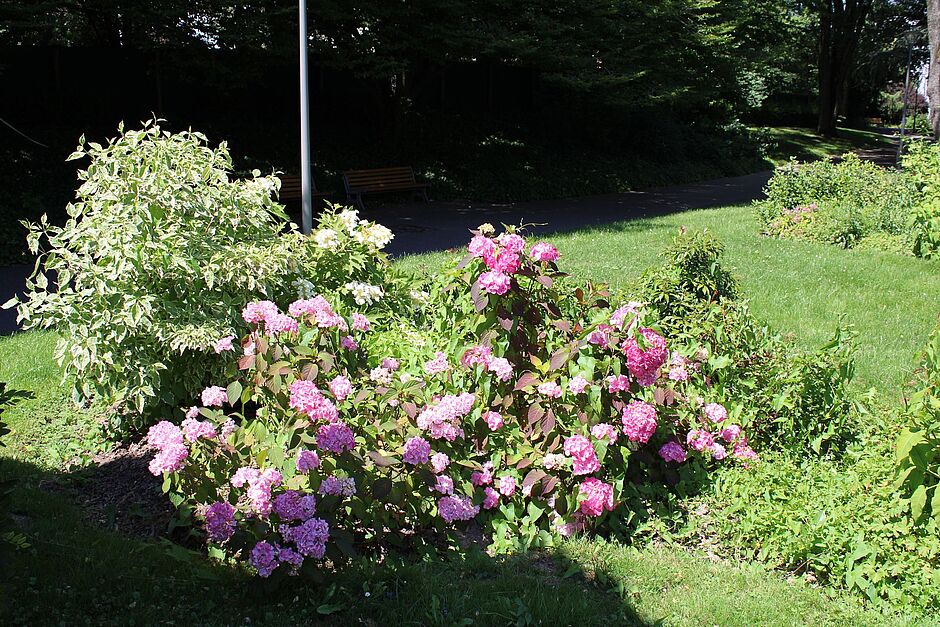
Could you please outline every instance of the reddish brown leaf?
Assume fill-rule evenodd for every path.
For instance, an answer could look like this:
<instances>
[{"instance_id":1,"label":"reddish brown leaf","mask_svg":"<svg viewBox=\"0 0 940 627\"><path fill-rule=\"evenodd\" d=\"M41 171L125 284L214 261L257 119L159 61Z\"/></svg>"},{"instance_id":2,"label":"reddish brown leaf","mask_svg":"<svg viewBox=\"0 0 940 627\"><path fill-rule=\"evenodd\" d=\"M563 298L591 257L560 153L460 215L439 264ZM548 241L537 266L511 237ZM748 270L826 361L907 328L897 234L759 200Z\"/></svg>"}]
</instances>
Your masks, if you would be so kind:
<instances>
[{"instance_id":1,"label":"reddish brown leaf","mask_svg":"<svg viewBox=\"0 0 940 627\"><path fill-rule=\"evenodd\" d=\"M537 381L537 377L534 373L527 371L522 374L517 381L514 387L515 391L521 390L532 385Z\"/></svg>"},{"instance_id":2,"label":"reddish brown leaf","mask_svg":"<svg viewBox=\"0 0 940 627\"><path fill-rule=\"evenodd\" d=\"M551 476L547 476L542 483L542 496L545 496L551 493L554 489L558 482L557 477Z\"/></svg>"},{"instance_id":3,"label":"reddish brown leaf","mask_svg":"<svg viewBox=\"0 0 940 627\"><path fill-rule=\"evenodd\" d=\"M539 421L546 413L539 403L535 403L529 407L527 416L528 418L528 423L530 427L535 423Z\"/></svg>"},{"instance_id":4,"label":"reddish brown leaf","mask_svg":"<svg viewBox=\"0 0 940 627\"><path fill-rule=\"evenodd\" d=\"M531 489L539 480L547 476L547 475L543 470L533 469L527 473L523 480L523 488L527 488Z\"/></svg>"}]
</instances>

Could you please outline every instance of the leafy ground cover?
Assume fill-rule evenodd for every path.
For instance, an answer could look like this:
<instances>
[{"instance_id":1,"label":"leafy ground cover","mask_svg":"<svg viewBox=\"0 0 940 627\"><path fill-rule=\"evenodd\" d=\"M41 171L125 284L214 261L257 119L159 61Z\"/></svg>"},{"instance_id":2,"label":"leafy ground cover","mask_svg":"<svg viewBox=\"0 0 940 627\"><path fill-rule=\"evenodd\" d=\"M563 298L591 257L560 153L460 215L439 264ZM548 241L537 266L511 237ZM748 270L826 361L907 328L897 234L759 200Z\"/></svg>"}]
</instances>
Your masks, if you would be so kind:
<instances>
[{"instance_id":1,"label":"leafy ground cover","mask_svg":"<svg viewBox=\"0 0 940 627\"><path fill-rule=\"evenodd\" d=\"M77 624L181 623L228 624L249 620L254 624L296 623L317 618L336 625L362 621L366 624L556 624L783 625L813 622L850 625L913 624L914 619L865 610L855 600L753 564L740 564L671 547L628 548L598 540L570 541L551 553L493 559L474 553L464 559L422 560L417 556L356 564L328 585L269 590L258 580L209 563L204 557L177 544L145 538L140 525L121 517L114 503L74 504L75 486L94 487L111 463L93 464L81 452L106 449L97 435L96 412L72 410L52 357L55 337L48 333L27 333L0 340L4 356L0 378L23 397L3 417L12 430L5 456L19 482L12 507L18 526L25 530L30 547L13 553L4 598L16 600L0 604L0 620L8 624L45 624L62 620ZM137 500L160 499L159 485L138 486ZM145 518L146 510L138 507L128 517Z\"/></svg>"}]
</instances>

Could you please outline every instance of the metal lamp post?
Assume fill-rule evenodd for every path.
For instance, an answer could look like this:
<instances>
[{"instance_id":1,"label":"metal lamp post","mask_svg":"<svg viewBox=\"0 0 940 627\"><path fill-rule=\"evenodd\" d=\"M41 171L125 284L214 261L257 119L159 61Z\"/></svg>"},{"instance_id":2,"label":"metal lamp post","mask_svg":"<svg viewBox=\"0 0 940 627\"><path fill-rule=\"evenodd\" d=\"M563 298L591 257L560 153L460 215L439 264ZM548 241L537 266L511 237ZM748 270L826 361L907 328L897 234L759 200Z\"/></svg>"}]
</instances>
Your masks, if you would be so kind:
<instances>
[{"instance_id":1,"label":"metal lamp post","mask_svg":"<svg viewBox=\"0 0 940 627\"><path fill-rule=\"evenodd\" d=\"M302 209L302 231L305 235L312 231L312 193L310 161L309 113L308 90L307 45L306 0L299 0L300 87L301 165Z\"/></svg>"},{"instance_id":2,"label":"metal lamp post","mask_svg":"<svg viewBox=\"0 0 940 627\"><path fill-rule=\"evenodd\" d=\"M910 77L913 45L918 38L919 32L911 30L904 33L904 38L908 46L906 71L904 87L901 124L900 123L899 140L896 158L896 162L899 163L903 148L907 121L908 99L910 84Z\"/></svg>"}]
</instances>

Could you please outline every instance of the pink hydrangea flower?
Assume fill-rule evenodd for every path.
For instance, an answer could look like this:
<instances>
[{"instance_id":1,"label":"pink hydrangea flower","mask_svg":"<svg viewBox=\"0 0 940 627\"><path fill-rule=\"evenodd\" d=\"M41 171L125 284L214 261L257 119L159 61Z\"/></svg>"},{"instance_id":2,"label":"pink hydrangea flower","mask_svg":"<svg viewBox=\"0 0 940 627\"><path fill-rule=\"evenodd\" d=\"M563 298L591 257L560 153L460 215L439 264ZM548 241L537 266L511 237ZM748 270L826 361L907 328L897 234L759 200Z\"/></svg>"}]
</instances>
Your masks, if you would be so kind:
<instances>
[{"instance_id":1,"label":"pink hydrangea flower","mask_svg":"<svg viewBox=\"0 0 940 627\"><path fill-rule=\"evenodd\" d=\"M640 348L638 341L633 337L627 338L622 345L622 349L627 357L627 364L630 372L642 386L652 386L658 377L660 369L666 361L668 354L664 338L650 328L641 328L640 333L645 340L647 345L645 349Z\"/></svg>"},{"instance_id":2,"label":"pink hydrangea flower","mask_svg":"<svg viewBox=\"0 0 940 627\"><path fill-rule=\"evenodd\" d=\"M465 521L470 520L476 516L479 512L479 507L473 505L471 498L463 496L452 495L445 496L438 500L438 513L446 522L451 523L457 520Z\"/></svg>"},{"instance_id":3,"label":"pink hydrangea flower","mask_svg":"<svg viewBox=\"0 0 940 627\"><path fill-rule=\"evenodd\" d=\"M445 495L449 495L453 493L454 485L453 479L446 475L438 475L436 479L434 490Z\"/></svg>"},{"instance_id":4,"label":"pink hydrangea flower","mask_svg":"<svg viewBox=\"0 0 940 627\"><path fill-rule=\"evenodd\" d=\"M279 313L277 305L270 301L254 301L246 305L242 312L242 316L246 323L251 324L256 324L261 322L265 322L270 318Z\"/></svg>"},{"instance_id":5,"label":"pink hydrangea flower","mask_svg":"<svg viewBox=\"0 0 940 627\"><path fill-rule=\"evenodd\" d=\"M283 479L281 473L275 469L269 468L261 471L256 468L244 467L238 469L229 482L235 487L241 487L248 483L247 494L252 510L262 517L268 516L272 509L271 490L276 486L280 485Z\"/></svg>"},{"instance_id":6,"label":"pink hydrangea flower","mask_svg":"<svg viewBox=\"0 0 940 627\"><path fill-rule=\"evenodd\" d=\"M713 423L720 423L727 419L728 415L725 407L717 403L709 403L705 405L703 410L707 418Z\"/></svg>"},{"instance_id":7,"label":"pink hydrangea flower","mask_svg":"<svg viewBox=\"0 0 940 627\"><path fill-rule=\"evenodd\" d=\"M318 430L316 443L319 449L338 454L351 450L355 447L355 436L351 428L343 422L332 422L320 426Z\"/></svg>"},{"instance_id":8,"label":"pink hydrangea flower","mask_svg":"<svg viewBox=\"0 0 940 627\"><path fill-rule=\"evenodd\" d=\"M743 440L734 445L732 454L735 458L747 461L756 461L758 457L757 453Z\"/></svg>"},{"instance_id":9,"label":"pink hydrangea flower","mask_svg":"<svg viewBox=\"0 0 940 627\"><path fill-rule=\"evenodd\" d=\"M273 510L282 521L302 520L306 520L310 518L315 514L316 502L316 497L313 495L304 495L295 490L287 490L274 498L273 505Z\"/></svg>"},{"instance_id":10,"label":"pink hydrangea flower","mask_svg":"<svg viewBox=\"0 0 940 627\"><path fill-rule=\"evenodd\" d=\"M605 483L594 477L588 477L583 481L579 487L579 494L584 496L580 506L580 512L588 516L595 517L599 517L606 511L613 511L614 507L613 496L613 486Z\"/></svg>"},{"instance_id":11,"label":"pink hydrangea flower","mask_svg":"<svg viewBox=\"0 0 940 627\"><path fill-rule=\"evenodd\" d=\"M595 438L599 440L607 439L611 445L612 444L616 443L619 435L617 428L612 425L603 423L594 426L591 430L591 435Z\"/></svg>"},{"instance_id":12,"label":"pink hydrangea flower","mask_svg":"<svg viewBox=\"0 0 940 627\"><path fill-rule=\"evenodd\" d=\"M352 316L353 323L352 327L354 330L366 332L370 330L371 326L369 321L366 316L360 313L354 313Z\"/></svg>"},{"instance_id":13,"label":"pink hydrangea flower","mask_svg":"<svg viewBox=\"0 0 940 627\"><path fill-rule=\"evenodd\" d=\"M478 279L478 284L486 293L498 295L504 295L510 289L511 281L509 276L501 272L495 270L491 270L480 275Z\"/></svg>"},{"instance_id":14,"label":"pink hydrangea flower","mask_svg":"<svg viewBox=\"0 0 940 627\"><path fill-rule=\"evenodd\" d=\"M220 432L219 436L221 441L226 442L232 434L236 431L237 427L235 423L231 418L227 418L223 423L220 428Z\"/></svg>"},{"instance_id":15,"label":"pink hydrangea flower","mask_svg":"<svg viewBox=\"0 0 940 627\"><path fill-rule=\"evenodd\" d=\"M611 375L607 380L609 392L612 394L625 391L629 391L630 387L630 379L625 375Z\"/></svg>"},{"instance_id":16,"label":"pink hydrangea flower","mask_svg":"<svg viewBox=\"0 0 940 627\"><path fill-rule=\"evenodd\" d=\"M602 348L607 348L610 340L609 333L610 326L601 324L595 330L590 333L587 340L590 344L598 346Z\"/></svg>"},{"instance_id":17,"label":"pink hydrangea flower","mask_svg":"<svg viewBox=\"0 0 940 627\"><path fill-rule=\"evenodd\" d=\"M501 414L493 411L489 411L484 413L482 417L488 426L493 431L495 431L504 425L504 420Z\"/></svg>"},{"instance_id":18,"label":"pink hydrangea flower","mask_svg":"<svg viewBox=\"0 0 940 627\"><path fill-rule=\"evenodd\" d=\"M742 430L740 426L735 424L731 424L723 428L719 434L721 438L727 442L732 442L736 440L741 436Z\"/></svg>"},{"instance_id":19,"label":"pink hydrangea flower","mask_svg":"<svg viewBox=\"0 0 940 627\"><path fill-rule=\"evenodd\" d=\"M521 260L519 254L504 248L493 253L485 254L483 258L488 268L493 271L509 275L516 273L519 269L521 265Z\"/></svg>"},{"instance_id":20,"label":"pink hydrangea flower","mask_svg":"<svg viewBox=\"0 0 940 627\"><path fill-rule=\"evenodd\" d=\"M205 514L205 526L208 539L213 542L222 543L231 538L235 531L236 524L234 518L235 508L227 502L223 501L217 501L208 507Z\"/></svg>"},{"instance_id":21,"label":"pink hydrangea flower","mask_svg":"<svg viewBox=\"0 0 940 627\"><path fill-rule=\"evenodd\" d=\"M724 459L727 455L727 451L725 447L720 443L714 442L711 447L710 450L714 459L719 461Z\"/></svg>"},{"instance_id":22,"label":"pink hydrangea flower","mask_svg":"<svg viewBox=\"0 0 940 627\"><path fill-rule=\"evenodd\" d=\"M185 415L186 419L193 419L197 418L200 414L199 408L196 406L191 406L187 411Z\"/></svg>"},{"instance_id":23,"label":"pink hydrangea flower","mask_svg":"<svg viewBox=\"0 0 940 627\"><path fill-rule=\"evenodd\" d=\"M460 419L468 414L472 409L475 398L473 394L466 392L459 395L448 395L440 399L436 404L427 406L417 417L416 423L419 428L428 432L433 439L444 439L448 441L454 441L457 437L462 437L464 433L460 426Z\"/></svg>"},{"instance_id":24,"label":"pink hydrangea flower","mask_svg":"<svg viewBox=\"0 0 940 627\"><path fill-rule=\"evenodd\" d=\"M500 494L508 498L514 495L517 486L517 482L515 478L508 475L503 475L498 482L497 488Z\"/></svg>"},{"instance_id":25,"label":"pink hydrangea flower","mask_svg":"<svg viewBox=\"0 0 940 627\"><path fill-rule=\"evenodd\" d=\"M466 367L472 367L478 364L482 364L487 369L491 360L491 351L489 347L480 345L476 345L465 351L461 359L461 364Z\"/></svg>"},{"instance_id":26,"label":"pink hydrangea flower","mask_svg":"<svg viewBox=\"0 0 940 627\"><path fill-rule=\"evenodd\" d=\"M381 367L391 372L397 371L400 367L400 362L398 359L391 357L385 357L381 363Z\"/></svg>"},{"instance_id":27,"label":"pink hydrangea flower","mask_svg":"<svg viewBox=\"0 0 940 627\"><path fill-rule=\"evenodd\" d=\"M315 382L304 380L299 380L292 383L290 387L290 393L289 406L315 420L322 420L332 422L338 420L338 411L335 405L319 391Z\"/></svg>"},{"instance_id":28,"label":"pink hydrangea flower","mask_svg":"<svg viewBox=\"0 0 940 627\"><path fill-rule=\"evenodd\" d=\"M687 456L686 452L678 442L674 441L668 441L659 449L659 454L662 459L667 462L674 462L681 463L685 461Z\"/></svg>"},{"instance_id":29,"label":"pink hydrangea flower","mask_svg":"<svg viewBox=\"0 0 940 627\"><path fill-rule=\"evenodd\" d=\"M596 456L596 452L588 439L581 435L575 435L566 439L564 446L564 450L565 454L573 459L573 474L577 475L590 474L600 469L600 464Z\"/></svg>"},{"instance_id":30,"label":"pink hydrangea flower","mask_svg":"<svg viewBox=\"0 0 940 627\"><path fill-rule=\"evenodd\" d=\"M326 521L318 518L311 518L300 525L292 527L284 524L278 529L286 542L293 542L300 554L317 559L322 559L325 554L326 546L329 536L329 526Z\"/></svg>"},{"instance_id":31,"label":"pink hydrangea flower","mask_svg":"<svg viewBox=\"0 0 940 627\"><path fill-rule=\"evenodd\" d=\"M358 348L358 344L352 336L347 335L342 337L340 343L341 348L347 350L352 351L356 351Z\"/></svg>"},{"instance_id":32,"label":"pink hydrangea flower","mask_svg":"<svg viewBox=\"0 0 940 627\"><path fill-rule=\"evenodd\" d=\"M330 391L336 399L338 401L344 401L352 391L352 386L350 380L346 377L342 375L338 375L332 380L328 384Z\"/></svg>"},{"instance_id":33,"label":"pink hydrangea flower","mask_svg":"<svg viewBox=\"0 0 940 627\"><path fill-rule=\"evenodd\" d=\"M217 433L214 425L208 421L201 421L191 418L186 418L181 425L186 440L192 443L200 439L213 439L217 438Z\"/></svg>"},{"instance_id":34,"label":"pink hydrangea flower","mask_svg":"<svg viewBox=\"0 0 940 627\"><path fill-rule=\"evenodd\" d=\"M644 443L648 442L656 430L657 426L656 410L653 406L642 401L632 401L622 410L622 417L623 431L630 441Z\"/></svg>"},{"instance_id":35,"label":"pink hydrangea flower","mask_svg":"<svg viewBox=\"0 0 940 627\"><path fill-rule=\"evenodd\" d=\"M469 253L475 257L482 257L485 255L492 254L495 249L495 242L492 240L482 235L477 235L472 238L468 248Z\"/></svg>"},{"instance_id":36,"label":"pink hydrangea flower","mask_svg":"<svg viewBox=\"0 0 940 627\"><path fill-rule=\"evenodd\" d=\"M713 436L710 432L700 429L696 429L689 432L687 436L687 444L695 450L701 452L712 447L714 444L714 440Z\"/></svg>"},{"instance_id":37,"label":"pink hydrangea flower","mask_svg":"<svg viewBox=\"0 0 940 627\"><path fill-rule=\"evenodd\" d=\"M444 372L450 369L446 354L442 352L437 351L434 359L425 362L424 369L427 374L432 375Z\"/></svg>"},{"instance_id":38,"label":"pink hydrangea flower","mask_svg":"<svg viewBox=\"0 0 940 627\"><path fill-rule=\"evenodd\" d=\"M354 478L350 477L345 477L329 476L324 479L319 488L319 494L327 496L341 496L350 497L356 494L356 486Z\"/></svg>"},{"instance_id":39,"label":"pink hydrangea flower","mask_svg":"<svg viewBox=\"0 0 940 627\"><path fill-rule=\"evenodd\" d=\"M491 487L488 486L483 489L485 497L482 506L486 510L492 509L498 505L500 501L500 495L498 491Z\"/></svg>"},{"instance_id":40,"label":"pink hydrangea flower","mask_svg":"<svg viewBox=\"0 0 940 627\"><path fill-rule=\"evenodd\" d=\"M574 377L569 381L568 385L569 389L573 394L577 395L583 393L590 384L588 380L583 377L579 375Z\"/></svg>"},{"instance_id":41,"label":"pink hydrangea flower","mask_svg":"<svg viewBox=\"0 0 940 627\"><path fill-rule=\"evenodd\" d=\"M622 330L624 327L628 316L631 316L631 321L642 305L642 304L635 301L631 301L626 305L619 308L612 313L610 320L611 326L618 328Z\"/></svg>"},{"instance_id":42,"label":"pink hydrangea flower","mask_svg":"<svg viewBox=\"0 0 940 627\"><path fill-rule=\"evenodd\" d=\"M450 464L450 459L444 452L438 452L431 456L431 462L433 473L439 474L445 471Z\"/></svg>"},{"instance_id":43,"label":"pink hydrangea flower","mask_svg":"<svg viewBox=\"0 0 940 627\"><path fill-rule=\"evenodd\" d=\"M403 455L403 460L407 463L413 465L418 465L427 463L430 458L430 443L426 440L420 437L412 437L405 443Z\"/></svg>"},{"instance_id":44,"label":"pink hydrangea flower","mask_svg":"<svg viewBox=\"0 0 940 627\"><path fill-rule=\"evenodd\" d=\"M562 389L556 382L552 381L540 383L537 389L540 394L552 398L560 398L562 395Z\"/></svg>"},{"instance_id":45,"label":"pink hydrangea flower","mask_svg":"<svg viewBox=\"0 0 940 627\"><path fill-rule=\"evenodd\" d=\"M549 453L544 456L542 463L543 467L547 470L556 470L564 467L567 458L562 454Z\"/></svg>"},{"instance_id":46,"label":"pink hydrangea flower","mask_svg":"<svg viewBox=\"0 0 940 627\"><path fill-rule=\"evenodd\" d=\"M669 371L668 376L670 380L678 382L682 382L687 381L690 377L688 371L684 365L672 365Z\"/></svg>"},{"instance_id":47,"label":"pink hydrangea flower","mask_svg":"<svg viewBox=\"0 0 940 627\"><path fill-rule=\"evenodd\" d=\"M533 260L539 262L554 262L558 260L559 254L556 248L552 245L545 242L539 242L532 247L530 254Z\"/></svg>"},{"instance_id":48,"label":"pink hydrangea flower","mask_svg":"<svg viewBox=\"0 0 940 627\"><path fill-rule=\"evenodd\" d=\"M298 472L305 475L320 466L320 458L316 451L304 449L299 452L296 464Z\"/></svg>"},{"instance_id":49,"label":"pink hydrangea flower","mask_svg":"<svg viewBox=\"0 0 940 627\"><path fill-rule=\"evenodd\" d=\"M216 341L214 345L214 349L215 353L220 354L223 352L234 351L233 341L235 336L228 335Z\"/></svg>"},{"instance_id":50,"label":"pink hydrangea flower","mask_svg":"<svg viewBox=\"0 0 940 627\"><path fill-rule=\"evenodd\" d=\"M298 323L296 319L286 314L277 313L265 319L265 333L270 336L282 334L291 334L298 332Z\"/></svg>"},{"instance_id":51,"label":"pink hydrangea flower","mask_svg":"<svg viewBox=\"0 0 940 627\"><path fill-rule=\"evenodd\" d=\"M149 429L147 437L147 444L158 451L149 464L149 469L152 474L157 476L166 472L175 472L181 470L190 452L185 444L183 432L175 425L167 421L161 421Z\"/></svg>"},{"instance_id":52,"label":"pink hydrangea flower","mask_svg":"<svg viewBox=\"0 0 940 627\"><path fill-rule=\"evenodd\" d=\"M513 233L503 233L497 238L497 242L505 249L513 253L519 253L523 251L525 246L525 242L524 238L517 234Z\"/></svg>"},{"instance_id":53,"label":"pink hydrangea flower","mask_svg":"<svg viewBox=\"0 0 940 627\"><path fill-rule=\"evenodd\" d=\"M332 310L328 301L322 296L317 296L310 299L298 299L291 303L288 308L288 312L291 316L298 317L305 315L309 315L316 316L317 313L324 310Z\"/></svg>"},{"instance_id":54,"label":"pink hydrangea flower","mask_svg":"<svg viewBox=\"0 0 940 627\"><path fill-rule=\"evenodd\" d=\"M201 397L202 404L207 407L221 406L228 402L227 392L225 388L218 386L210 386L203 390Z\"/></svg>"},{"instance_id":55,"label":"pink hydrangea flower","mask_svg":"<svg viewBox=\"0 0 940 627\"><path fill-rule=\"evenodd\" d=\"M273 545L266 541L261 541L255 545L251 552L249 560L250 564L257 570L259 576L263 578L268 578L279 565L277 558L276 549Z\"/></svg>"},{"instance_id":56,"label":"pink hydrangea flower","mask_svg":"<svg viewBox=\"0 0 940 627\"><path fill-rule=\"evenodd\" d=\"M471 483L475 486L479 487L491 484L493 480L493 466L492 462L486 462L483 466L481 471L472 473L471 478Z\"/></svg>"},{"instance_id":57,"label":"pink hydrangea flower","mask_svg":"<svg viewBox=\"0 0 940 627\"><path fill-rule=\"evenodd\" d=\"M678 382L689 380L689 373L687 368L688 360L680 354L675 352L671 356L669 375L668 373L669 379Z\"/></svg>"},{"instance_id":58,"label":"pink hydrangea flower","mask_svg":"<svg viewBox=\"0 0 940 627\"><path fill-rule=\"evenodd\" d=\"M387 386L391 385L392 379L392 371L384 367L380 366L372 369L368 378L379 385Z\"/></svg>"},{"instance_id":59,"label":"pink hydrangea flower","mask_svg":"<svg viewBox=\"0 0 940 627\"><path fill-rule=\"evenodd\" d=\"M513 371L512 365L507 359L500 357L492 357L486 366L489 371L495 374L500 381L507 381L512 377Z\"/></svg>"}]
</instances>

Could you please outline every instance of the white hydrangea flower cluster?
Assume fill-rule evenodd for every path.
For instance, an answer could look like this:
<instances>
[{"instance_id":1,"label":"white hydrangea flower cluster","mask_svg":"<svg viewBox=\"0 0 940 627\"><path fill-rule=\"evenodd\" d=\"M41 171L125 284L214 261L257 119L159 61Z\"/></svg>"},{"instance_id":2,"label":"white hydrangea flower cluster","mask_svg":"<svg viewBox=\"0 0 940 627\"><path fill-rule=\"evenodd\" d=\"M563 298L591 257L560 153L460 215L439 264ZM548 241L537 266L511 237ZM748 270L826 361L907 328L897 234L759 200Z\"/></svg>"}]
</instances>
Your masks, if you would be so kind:
<instances>
[{"instance_id":1,"label":"white hydrangea flower cluster","mask_svg":"<svg viewBox=\"0 0 940 627\"><path fill-rule=\"evenodd\" d=\"M361 243L372 246L379 250L383 249L395 236L390 229L380 224L363 222L353 235L356 240Z\"/></svg>"},{"instance_id":2,"label":"white hydrangea flower cluster","mask_svg":"<svg viewBox=\"0 0 940 627\"><path fill-rule=\"evenodd\" d=\"M351 294L358 305L372 304L379 301L385 295L381 287L353 281L355 282L350 282L345 285L346 290Z\"/></svg>"},{"instance_id":3,"label":"white hydrangea flower cluster","mask_svg":"<svg viewBox=\"0 0 940 627\"><path fill-rule=\"evenodd\" d=\"M340 242L337 233L333 229L325 228L321 228L313 233L313 237L315 244L319 247L329 250L334 250L338 247Z\"/></svg>"}]
</instances>

